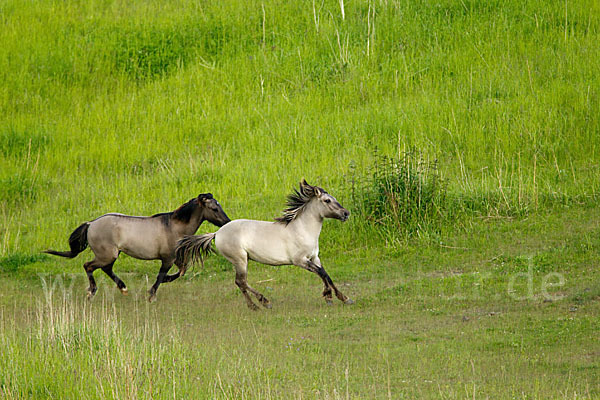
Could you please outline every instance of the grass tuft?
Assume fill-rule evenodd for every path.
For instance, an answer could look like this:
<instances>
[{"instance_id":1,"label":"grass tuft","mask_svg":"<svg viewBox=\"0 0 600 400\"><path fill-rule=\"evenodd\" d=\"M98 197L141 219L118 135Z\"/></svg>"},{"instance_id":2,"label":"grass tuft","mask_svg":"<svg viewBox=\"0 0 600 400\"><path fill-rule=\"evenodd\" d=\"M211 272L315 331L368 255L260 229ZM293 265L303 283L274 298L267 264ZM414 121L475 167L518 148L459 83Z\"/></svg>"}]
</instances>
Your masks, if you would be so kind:
<instances>
[{"instance_id":1,"label":"grass tuft","mask_svg":"<svg viewBox=\"0 0 600 400\"><path fill-rule=\"evenodd\" d=\"M418 155L415 151L405 152L397 161L385 156L377 157L368 175L353 177L352 200L354 208L358 210L364 219L375 226L380 227L389 235L402 234L412 236L424 230L437 230L443 216L442 212L447 206L447 193L445 185L438 172L437 161L431 162L425 161L422 155Z\"/></svg>"}]
</instances>

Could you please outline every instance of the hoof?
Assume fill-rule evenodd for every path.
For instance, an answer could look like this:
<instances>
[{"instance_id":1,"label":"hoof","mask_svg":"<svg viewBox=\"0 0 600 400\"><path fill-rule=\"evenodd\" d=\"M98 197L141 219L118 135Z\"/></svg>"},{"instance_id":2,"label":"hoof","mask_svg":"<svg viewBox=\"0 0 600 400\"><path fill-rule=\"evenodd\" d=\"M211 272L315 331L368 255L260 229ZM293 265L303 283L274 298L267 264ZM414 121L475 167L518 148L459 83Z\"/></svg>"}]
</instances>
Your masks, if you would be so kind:
<instances>
[{"instance_id":1,"label":"hoof","mask_svg":"<svg viewBox=\"0 0 600 400\"><path fill-rule=\"evenodd\" d=\"M332 300L330 299L326 299L326 303L328 306L332 306L334 304Z\"/></svg>"},{"instance_id":2,"label":"hoof","mask_svg":"<svg viewBox=\"0 0 600 400\"><path fill-rule=\"evenodd\" d=\"M345 300L344 303L346 305L352 305L356 303L351 299L349 298Z\"/></svg>"},{"instance_id":3,"label":"hoof","mask_svg":"<svg viewBox=\"0 0 600 400\"><path fill-rule=\"evenodd\" d=\"M155 291L151 288L152 289L148 290L149 297L148 298L148 302L151 303L155 301L156 299L156 291Z\"/></svg>"},{"instance_id":4,"label":"hoof","mask_svg":"<svg viewBox=\"0 0 600 400\"><path fill-rule=\"evenodd\" d=\"M91 291L88 290L87 293L87 299L88 301L92 301L95 295L95 292Z\"/></svg>"},{"instance_id":5,"label":"hoof","mask_svg":"<svg viewBox=\"0 0 600 400\"><path fill-rule=\"evenodd\" d=\"M272 304L270 303L266 303L262 305L264 306L263 307L267 309L272 309Z\"/></svg>"},{"instance_id":6,"label":"hoof","mask_svg":"<svg viewBox=\"0 0 600 400\"><path fill-rule=\"evenodd\" d=\"M129 295L129 292L127 288L122 288L124 289L120 289L121 293L124 295Z\"/></svg>"}]
</instances>

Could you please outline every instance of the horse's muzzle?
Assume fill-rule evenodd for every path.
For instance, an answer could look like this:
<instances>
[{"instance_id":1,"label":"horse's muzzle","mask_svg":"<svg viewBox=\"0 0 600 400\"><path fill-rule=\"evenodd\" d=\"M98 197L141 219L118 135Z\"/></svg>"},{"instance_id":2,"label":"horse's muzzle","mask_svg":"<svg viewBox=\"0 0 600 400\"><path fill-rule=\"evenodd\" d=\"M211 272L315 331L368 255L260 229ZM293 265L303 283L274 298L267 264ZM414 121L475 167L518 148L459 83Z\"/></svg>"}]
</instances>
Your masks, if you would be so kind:
<instances>
[{"instance_id":1,"label":"horse's muzzle","mask_svg":"<svg viewBox=\"0 0 600 400\"><path fill-rule=\"evenodd\" d=\"M341 214L340 218L339 219L343 222L347 221L349 217L350 213L349 211L344 209Z\"/></svg>"}]
</instances>

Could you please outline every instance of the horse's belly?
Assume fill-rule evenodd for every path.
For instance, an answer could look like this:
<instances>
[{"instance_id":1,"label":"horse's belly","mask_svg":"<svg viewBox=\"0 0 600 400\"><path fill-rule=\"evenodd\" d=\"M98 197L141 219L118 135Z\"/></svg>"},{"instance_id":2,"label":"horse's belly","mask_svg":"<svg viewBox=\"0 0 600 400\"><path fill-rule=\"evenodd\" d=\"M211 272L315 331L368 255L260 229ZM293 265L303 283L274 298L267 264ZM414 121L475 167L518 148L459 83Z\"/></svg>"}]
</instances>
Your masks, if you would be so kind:
<instances>
[{"instance_id":1,"label":"horse's belly","mask_svg":"<svg viewBox=\"0 0 600 400\"><path fill-rule=\"evenodd\" d=\"M257 235L253 239L248 241L244 247L250 259L264 264L273 265L285 265L292 264L293 262L290 252L289 246L281 240L273 239L269 240L265 237Z\"/></svg>"},{"instance_id":2,"label":"horse's belly","mask_svg":"<svg viewBox=\"0 0 600 400\"><path fill-rule=\"evenodd\" d=\"M124 253L132 257L139 259L146 260L150 260L160 258L158 253L157 248L148 246L131 246L128 244L119 246L119 250Z\"/></svg>"},{"instance_id":3,"label":"horse's belly","mask_svg":"<svg viewBox=\"0 0 600 400\"><path fill-rule=\"evenodd\" d=\"M161 251L165 246L161 237L155 234L151 234L135 229L128 230L122 230L119 234L117 240L117 245L120 251L132 257L140 259L148 260L160 258Z\"/></svg>"},{"instance_id":4,"label":"horse's belly","mask_svg":"<svg viewBox=\"0 0 600 400\"><path fill-rule=\"evenodd\" d=\"M248 255L250 259L264 264L271 265L285 265L292 264L290 257L285 254L279 254L271 249L268 251L264 251L258 252L251 250L247 250Z\"/></svg>"}]
</instances>

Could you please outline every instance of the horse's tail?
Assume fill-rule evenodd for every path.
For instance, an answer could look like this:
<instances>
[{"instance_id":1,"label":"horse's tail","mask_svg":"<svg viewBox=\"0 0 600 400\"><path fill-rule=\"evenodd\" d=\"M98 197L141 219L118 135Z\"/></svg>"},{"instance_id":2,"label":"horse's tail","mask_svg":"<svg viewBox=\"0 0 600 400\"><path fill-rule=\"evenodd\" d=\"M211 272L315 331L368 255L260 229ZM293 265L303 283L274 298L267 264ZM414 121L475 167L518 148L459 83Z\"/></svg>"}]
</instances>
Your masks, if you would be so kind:
<instances>
[{"instance_id":1,"label":"horse's tail","mask_svg":"<svg viewBox=\"0 0 600 400\"><path fill-rule=\"evenodd\" d=\"M89 227L89 221L82 224L71 233L69 240L70 251L57 251L49 249L43 252L46 253L63 257L73 258L87 248L88 244L87 236L87 232Z\"/></svg>"},{"instance_id":2,"label":"horse's tail","mask_svg":"<svg viewBox=\"0 0 600 400\"><path fill-rule=\"evenodd\" d=\"M211 245L212 241L216 235L216 233L209 233L202 235L184 236L184 238L179 241L176 250L176 257L175 264L182 268L186 269L187 265L191 262L192 263L199 261L202 263L207 256L214 251Z\"/></svg>"}]
</instances>

